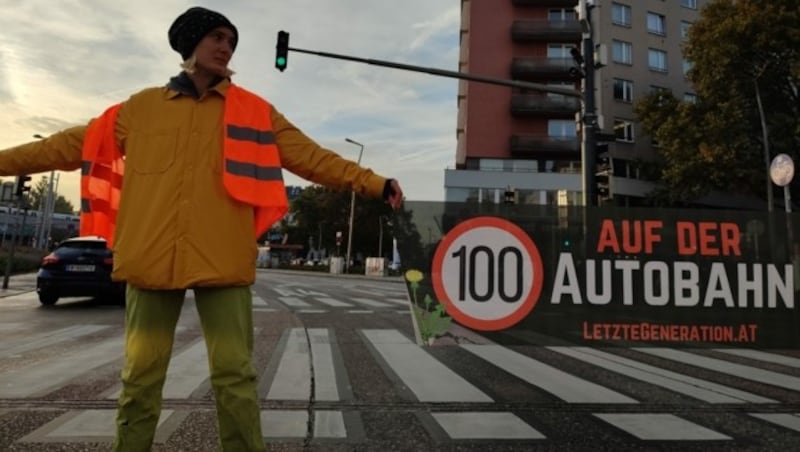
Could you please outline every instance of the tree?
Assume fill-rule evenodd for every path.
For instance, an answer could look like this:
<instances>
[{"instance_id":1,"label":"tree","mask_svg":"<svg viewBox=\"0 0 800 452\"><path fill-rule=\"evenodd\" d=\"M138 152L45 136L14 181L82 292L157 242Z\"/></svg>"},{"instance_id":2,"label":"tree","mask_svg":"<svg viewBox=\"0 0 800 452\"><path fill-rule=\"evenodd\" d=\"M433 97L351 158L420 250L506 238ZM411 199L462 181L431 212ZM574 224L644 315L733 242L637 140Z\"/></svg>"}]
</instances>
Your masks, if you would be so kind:
<instances>
[{"instance_id":1,"label":"tree","mask_svg":"<svg viewBox=\"0 0 800 452\"><path fill-rule=\"evenodd\" d=\"M691 201L713 190L717 190L765 198L766 173L761 123L756 98L756 86L765 107L765 117L769 135L770 158L780 153L787 153L797 162L800 155L800 36L800 11L795 0L779 0L768 2L752 0L712 0L702 11L699 20L691 26L684 52L686 59L693 64L688 76L699 98L696 103L679 100L668 93L654 93L638 102L635 109L646 133L657 139L664 166L661 177L671 201Z\"/></svg>"},{"instance_id":2,"label":"tree","mask_svg":"<svg viewBox=\"0 0 800 452\"><path fill-rule=\"evenodd\" d=\"M49 177L44 175L32 188L28 196L29 205L32 210L39 210L41 206L45 203L49 189ZM56 193L56 198L54 204L53 211L54 213L75 214L75 207L63 196Z\"/></svg>"},{"instance_id":3,"label":"tree","mask_svg":"<svg viewBox=\"0 0 800 452\"><path fill-rule=\"evenodd\" d=\"M286 217L277 228L278 232L289 235L289 243L300 244L309 247L312 242L315 248L319 248L320 240L323 249L327 250L329 255L334 254L338 251L341 256L346 251L349 223L351 191L336 191L316 185L312 185L304 189L299 196L290 203L290 222ZM354 210L352 256L377 256L379 244L385 257L391 256L392 243L391 238L402 232L403 237L411 234L402 224L408 223L390 220L404 218L409 215L401 211L396 213L381 199L368 199L357 196ZM337 248L335 241L337 230L342 232L342 245ZM380 240L381 227L383 227L383 241Z\"/></svg>"}]
</instances>

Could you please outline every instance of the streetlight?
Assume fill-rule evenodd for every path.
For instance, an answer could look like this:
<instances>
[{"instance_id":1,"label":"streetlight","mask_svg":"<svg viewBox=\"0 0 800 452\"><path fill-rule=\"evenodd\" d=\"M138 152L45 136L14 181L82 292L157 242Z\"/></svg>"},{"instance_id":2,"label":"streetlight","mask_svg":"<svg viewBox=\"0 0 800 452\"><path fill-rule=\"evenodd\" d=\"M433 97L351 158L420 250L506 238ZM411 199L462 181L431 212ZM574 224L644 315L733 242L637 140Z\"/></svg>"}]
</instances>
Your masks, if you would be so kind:
<instances>
[{"instance_id":1,"label":"streetlight","mask_svg":"<svg viewBox=\"0 0 800 452\"><path fill-rule=\"evenodd\" d=\"M353 229L354 215L355 191L351 189L351 199L350 208L349 227L347 249L346 255L345 268L345 273L349 273L350 260L351 256L351 250ZM361 159L363 154L364 145L360 143L349 138L345 138L346 142L356 145L360 147L359 154L357 162L360 166Z\"/></svg>"}]
</instances>

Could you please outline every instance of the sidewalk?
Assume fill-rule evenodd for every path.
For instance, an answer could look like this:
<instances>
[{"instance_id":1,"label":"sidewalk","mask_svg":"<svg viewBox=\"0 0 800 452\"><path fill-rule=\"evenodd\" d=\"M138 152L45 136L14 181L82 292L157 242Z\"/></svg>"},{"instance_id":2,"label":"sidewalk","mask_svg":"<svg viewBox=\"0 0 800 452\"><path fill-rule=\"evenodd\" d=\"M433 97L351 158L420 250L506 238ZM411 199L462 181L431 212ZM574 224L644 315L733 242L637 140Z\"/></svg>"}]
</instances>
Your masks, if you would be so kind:
<instances>
[{"instance_id":1,"label":"sidewalk","mask_svg":"<svg viewBox=\"0 0 800 452\"><path fill-rule=\"evenodd\" d=\"M22 274L12 275L9 277L8 288L3 290L1 285L0 287L0 298L2 298L36 290L36 280L37 272L36 272Z\"/></svg>"}]
</instances>

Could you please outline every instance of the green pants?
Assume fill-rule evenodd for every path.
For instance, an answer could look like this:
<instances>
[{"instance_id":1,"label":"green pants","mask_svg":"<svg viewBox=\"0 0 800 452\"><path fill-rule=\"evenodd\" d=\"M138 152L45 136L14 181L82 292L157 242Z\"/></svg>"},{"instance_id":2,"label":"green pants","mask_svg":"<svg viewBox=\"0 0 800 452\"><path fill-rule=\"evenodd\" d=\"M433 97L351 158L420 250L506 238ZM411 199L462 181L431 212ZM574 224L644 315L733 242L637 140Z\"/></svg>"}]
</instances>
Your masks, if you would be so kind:
<instances>
[{"instance_id":1,"label":"green pants","mask_svg":"<svg viewBox=\"0 0 800 452\"><path fill-rule=\"evenodd\" d=\"M255 372L252 365L253 334L252 313L252 298L249 286L223 288L194 288L197 307L207 347L211 381L215 395L220 446L223 451L266 451L261 429ZM121 375L123 388L120 396L116 423L117 429L113 450L121 452L150 451L162 407L162 390L172 350L174 334L185 296L185 290L143 290L128 285L127 290L125 363Z\"/></svg>"}]
</instances>

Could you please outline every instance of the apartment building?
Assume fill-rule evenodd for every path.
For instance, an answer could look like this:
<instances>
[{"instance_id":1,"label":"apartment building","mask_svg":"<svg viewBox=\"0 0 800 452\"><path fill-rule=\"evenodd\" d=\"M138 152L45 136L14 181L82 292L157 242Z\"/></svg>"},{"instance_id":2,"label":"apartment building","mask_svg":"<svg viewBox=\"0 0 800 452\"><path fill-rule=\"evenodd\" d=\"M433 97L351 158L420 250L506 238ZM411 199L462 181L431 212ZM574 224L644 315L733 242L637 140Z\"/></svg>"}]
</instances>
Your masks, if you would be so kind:
<instances>
[{"instance_id":1,"label":"apartment building","mask_svg":"<svg viewBox=\"0 0 800 452\"><path fill-rule=\"evenodd\" d=\"M582 205L581 147L579 125L580 99L552 93L461 81L458 92L456 168L445 170L445 196L447 201L502 202L504 192L510 188L516 191L519 204ZM612 162L612 202L617 205L636 206L653 187L642 162L653 161L655 144L634 120L633 105L638 98L652 91L669 90L678 97L693 99L695 95L685 77L690 65L683 59L681 48L690 27L707 0L588 0L593 5L589 15L596 49L595 96L601 131L616 138L609 145ZM570 49L582 49L583 30L576 13L577 0L461 0L460 71L475 74L580 90L583 83Z\"/></svg>"}]
</instances>

